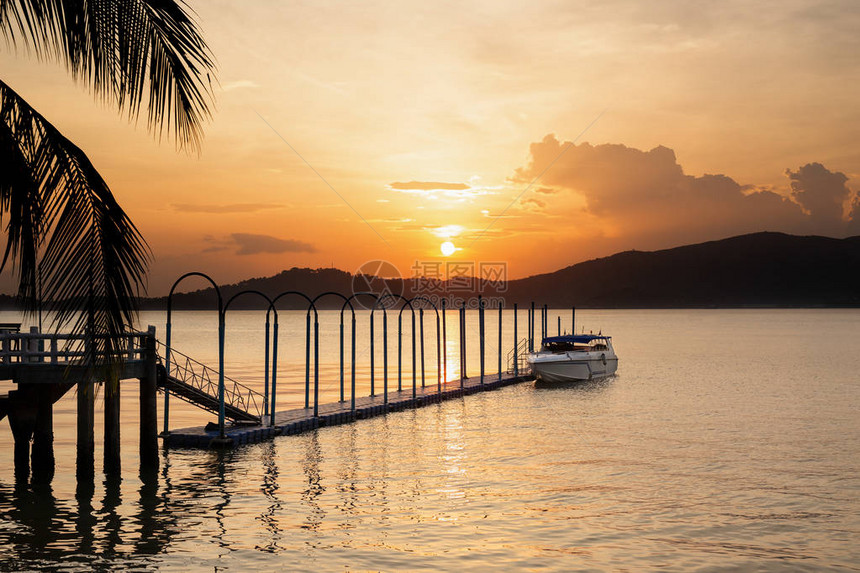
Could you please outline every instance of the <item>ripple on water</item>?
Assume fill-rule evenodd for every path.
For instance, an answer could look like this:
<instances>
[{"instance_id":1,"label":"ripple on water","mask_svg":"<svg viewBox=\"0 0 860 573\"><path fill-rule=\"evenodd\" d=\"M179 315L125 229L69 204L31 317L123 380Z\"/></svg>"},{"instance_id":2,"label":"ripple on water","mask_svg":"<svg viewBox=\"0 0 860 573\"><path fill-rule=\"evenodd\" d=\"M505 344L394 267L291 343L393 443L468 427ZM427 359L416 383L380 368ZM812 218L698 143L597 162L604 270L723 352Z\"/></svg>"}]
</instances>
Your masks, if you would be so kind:
<instances>
[{"instance_id":1,"label":"ripple on water","mask_svg":"<svg viewBox=\"0 0 860 573\"><path fill-rule=\"evenodd\" d=\"M0 569L214 569L485 570L489 568L577 570L656 569L857 570L854 544L860 533L860 429L856 421L860 356L850 347L860 329L860 312L801 311L580 311L583 320L596 319L616 337L622 358L620 376L595 383L561 388L540 388L527 384L265 443L226 453L174 450L163 453L158 484L141 484L136 473L136 405L132 391L124 394L123 480L97 480L90 489L76 487L74 479L74 402L60 402L56 414L58 474L51 488L17 487L8 467L0 467ZM814 333L826 333L843 361L837 364L799 360ZM301 400L301 372L298 368L291 379L285 375L286 400ZM177 422L200 423L196 413L172 402ZM738 331L748 332L756 346L724 344ZM250 360L234 369L241 375L259 375Z\"/></svg>"}]
</instances>

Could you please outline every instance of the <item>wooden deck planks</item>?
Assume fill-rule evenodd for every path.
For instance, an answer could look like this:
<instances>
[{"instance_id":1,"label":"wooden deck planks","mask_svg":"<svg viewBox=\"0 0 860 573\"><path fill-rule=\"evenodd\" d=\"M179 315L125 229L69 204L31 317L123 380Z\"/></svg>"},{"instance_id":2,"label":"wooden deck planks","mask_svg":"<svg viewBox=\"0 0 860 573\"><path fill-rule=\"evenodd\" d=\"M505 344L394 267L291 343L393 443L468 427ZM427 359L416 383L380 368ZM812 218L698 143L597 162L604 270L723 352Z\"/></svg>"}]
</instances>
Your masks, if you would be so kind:
<instances>
[{"instance_id":1,"label":"wooden deck planks","mask_svg":"<svg viewBox=\"0 0 860 573\"><path fill-rule=\"evenodd\" d=\"M318 405L318 417L313 417L313 408L300 408L276 412L274 426L246 425L229 426L226 430L227 437L231 438L233 447L261 442L279 435L291 435L313 430L323 426L339 425L396 411L423 406L479 392L494 390L506 386L532 380L531 376L504 375L500 381L496 375L486 376L483 385L477 377L465 379L461 388L460 379L442 384L441 394L436 384L416 388L414 400L411 386L400 391L389 391L387 405L383 395L356 397L355 411L351 411L351 400ZM218 430L207 431L204 425L174 430L162 437L167 447L208 448L212 439L218 436Z\"/></svg>"}]
</instances>

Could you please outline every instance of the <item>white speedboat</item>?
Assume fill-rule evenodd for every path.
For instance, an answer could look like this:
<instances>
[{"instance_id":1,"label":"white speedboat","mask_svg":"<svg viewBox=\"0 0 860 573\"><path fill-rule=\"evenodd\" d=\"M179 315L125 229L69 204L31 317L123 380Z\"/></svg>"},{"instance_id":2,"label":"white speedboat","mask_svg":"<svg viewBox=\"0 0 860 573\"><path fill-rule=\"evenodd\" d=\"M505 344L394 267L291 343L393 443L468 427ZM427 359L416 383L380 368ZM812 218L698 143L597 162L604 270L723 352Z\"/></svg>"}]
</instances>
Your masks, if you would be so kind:
<instances>
[{"instance_id":1,"label":"white speedboat","mask_svg":"<svg viewBox=\"0 0 860 573\"><path fill-rule=\"evenodd\" d=\"M567 335L544 338L539 351L529 353L528 361L536 380L549 383L573 382L591 380L613 375L617 371L618 360L612 345L611 337L602 335L582 334L578 335Z\"/></svg>"}]
</instances>

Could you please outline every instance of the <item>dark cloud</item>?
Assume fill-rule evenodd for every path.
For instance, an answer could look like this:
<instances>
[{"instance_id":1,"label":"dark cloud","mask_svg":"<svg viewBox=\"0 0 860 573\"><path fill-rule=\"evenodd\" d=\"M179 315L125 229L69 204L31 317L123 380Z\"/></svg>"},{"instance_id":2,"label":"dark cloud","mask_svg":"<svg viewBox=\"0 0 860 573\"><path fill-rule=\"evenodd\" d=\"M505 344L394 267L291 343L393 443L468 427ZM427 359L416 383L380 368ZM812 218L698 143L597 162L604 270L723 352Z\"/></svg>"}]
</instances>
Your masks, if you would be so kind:
<instances>
[{"instance_id":1,"label":"dark cloud","mask_svg":"<svg viewBox=\"0 0 860 573\"><path fill-rule=\"evenodd\" d=\"M826 228L839 223L843 220L845 202L850 198L851 192L846 185L849 178L842 173L830 171L819 163L811 163L801 167L795 172L786 169L786 174L789 178L793 197L810 215L815 217L817 223Z\"/></svg>"},{"instance_id":2,"label":"dark cloud","mask_svg":"<svg viewBox=\"0 0 860 573\"><path fill-rule=\"evenodd\" d=\"M253 203L217 204L191 204L181 203L170 205L174 210L187 213L206 213L213 214L236 213L250 213L283 208L283 205L277 204Z\"/></svg>"},{"instance_id":3,"label":"dark cloud","mask_svg":"<svg viewBox=\"0 0 860 573\"><path fill-rule=\"evenodd\" d=\"M422 191L437 190L463 190L470 189L469 185L461 183L431 182L416 181L412 181L408 182L394 182L389 184L389 187L396 190L418 190Z\"/></svg>"},{"instance_id":4,"label":"dark cloud","mask_svg":"<svg viewBox=\"0 0 860 573\"><path fill-rule=\"evenodd\" d=\"M239 248L236 255L249 255L267 253L304 252L309 254L317 251L311 244L296 240L288 239L282 239L267 235L244 233L234 233L230 235Z\"/></svg>"},{"instance_id":5,"label":"dark cloud","mask_svg":"<svg viewBox=\"0 0 860 573\"><path fill-rule=\"evenodd\" d=\"M608 226L627 237L660 237L671 242L702 240L765 230L804 234L815 233L839 236L848 233L858 222L843 218L843 205L851 196L846 176L813 163L787 173L791 180L792 198L765 188L742 185L725 175L686 176L671 149L662 146L644 151L618 144L592 145L586 144L572 145L548 134L542 141L530 144L530 164L516 170L512 179L518 183L530 183L547 168L540 182L545 187L576 193L585 199L584 212L581 204L574 205L563 197L542 192L553 212L581 220L585 215ZM860 203L855 203L854 217L860 212Z\"/></svg>"}]
</instances>

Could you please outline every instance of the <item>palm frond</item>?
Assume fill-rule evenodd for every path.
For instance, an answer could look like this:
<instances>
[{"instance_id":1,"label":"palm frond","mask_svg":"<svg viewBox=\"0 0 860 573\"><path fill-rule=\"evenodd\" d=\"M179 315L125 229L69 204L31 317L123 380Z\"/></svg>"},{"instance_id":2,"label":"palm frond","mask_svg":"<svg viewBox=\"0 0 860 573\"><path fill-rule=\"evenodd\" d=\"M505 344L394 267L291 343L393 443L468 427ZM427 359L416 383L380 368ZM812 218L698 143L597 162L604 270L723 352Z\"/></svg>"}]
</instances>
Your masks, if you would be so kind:
<instances>
[{"instance_id":1,"label":"palm frond","mask_svg":"<svg viewBox=\"0 0 860 573\"><path fill-rule=\"evenodd\" d=\"M4 83L0 79L0 157L4 158L0 172L0 216L7 217L8 240L1 270L11 259L19 274L19 293L29 309L35 309L37 280L41 282L45 310L54 312L56 328L70 324L73 332L94 334L93 353L102 360L118 355L117 342L126 325L134 322L139 292L145 280L149 251L144 239L116 201L107 185L84 153Z\"/></svg>"},{"instance_id":2,"label":"palm frond","mask_svg":"<svg viewBox=\"0 0 860 573\"><path fill-rule=\"evenodd\" d=\"M0 0L0 28L13 45L23 44L41 57L56 59L66 64L74 77L89 84L99 97L115 102L133 118L139 117L142 108L146 106L148 126L160 136L172 132L179 146L199 150L202 134L202 125L210 116L213 97L211 79L215 67L213 58L186 4L180 0Z\"/></svg>"}]
</instances>

